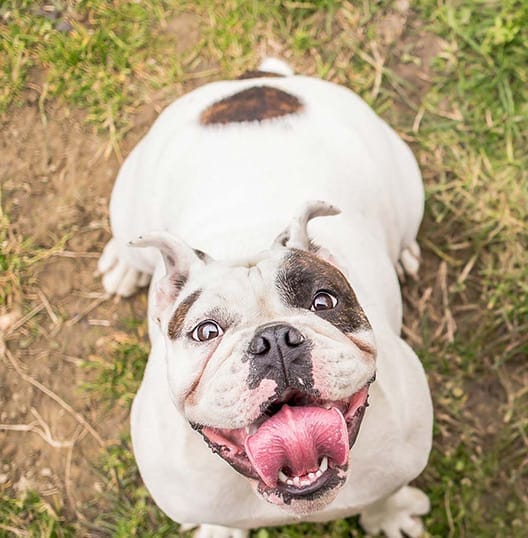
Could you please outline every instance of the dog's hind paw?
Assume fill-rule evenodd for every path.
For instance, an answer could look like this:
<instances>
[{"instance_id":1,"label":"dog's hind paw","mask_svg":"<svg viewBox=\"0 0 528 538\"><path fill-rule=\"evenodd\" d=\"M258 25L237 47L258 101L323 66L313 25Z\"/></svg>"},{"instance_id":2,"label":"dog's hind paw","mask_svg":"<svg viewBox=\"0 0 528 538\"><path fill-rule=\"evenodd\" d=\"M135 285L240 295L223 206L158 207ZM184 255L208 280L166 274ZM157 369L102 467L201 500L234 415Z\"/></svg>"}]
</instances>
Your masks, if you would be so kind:
<instances>
[{"instance_id":1,"label":"dog's hind paw","mask_svg":"<svg viewBox=\"0 0 528 538\"><path fill-rule=\"evenodd\" d=\"M226 527L214 525L209 525L205 524L198 527L194 534L194 538L248 538L249 534L248 530Z\"/></svg>"},{"instance_id":2,"label":"dog's hind paw","mask_svg":"<svg viewBox=\"0 0 528 538\"><path fill-rule=\"evenodd\" d=\"M417 280L421 257L421 252L418 243L415 241L401 251L399 260L396 264L396 271L401 282L405 281L405 276L408 275L415 280Z\"/></svg>"},{"instance_id":3,"label":"dog's hind paw","mask_svg":"<svg viewBox=\"0 0 528 538\"><path fill-rule=\"evenodd\" d=\"M113 237L106 245L98 262L97 273L103 276L102 281L105 291L110 294L115 294L124 297L128 297L134 294L140 288L148 285L151 275L147 273L141 272L129 266L119 255L119 249L116 241Z\"/></svg>"},{"instance_id":4,"label":"dog's hind paw","mask_svg":"<svg viewBox=\"0 0 528 538\"><path fill-rule=\"evenodd\" d=\"M369 535L377 535L382 531L387 538L419 538L424 534L424 528L420 516L429 512L430 508L429 498L421 490L409 486L405 486L392 495L366 508L360 515L360 524Z\"/></svg>"}]
</instances>

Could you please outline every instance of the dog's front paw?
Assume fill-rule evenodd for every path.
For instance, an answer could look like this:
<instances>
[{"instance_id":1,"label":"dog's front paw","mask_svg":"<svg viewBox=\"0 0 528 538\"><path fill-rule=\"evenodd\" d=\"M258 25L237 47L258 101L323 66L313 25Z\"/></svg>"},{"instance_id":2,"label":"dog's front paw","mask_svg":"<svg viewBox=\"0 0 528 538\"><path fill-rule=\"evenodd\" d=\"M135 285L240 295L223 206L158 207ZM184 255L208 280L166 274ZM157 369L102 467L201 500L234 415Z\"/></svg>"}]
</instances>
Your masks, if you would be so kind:
<instances>
[{"instance_id":1,"label":"dog's front paw","mask_svg":"<svg viewBox=\"0 0 528 538\"><path fill-rule=\"evenodd\" d=\"M401 282L405 281L405 276L408 275L413 279L417 281L421 258L421 252L418 243L415 241L408 246L401 250L398 262L396 264L396 271Z\"/></svg>"},{"instance_id":2,"label":"dog's front paw","mask_svg":"<svg viewBox=\"0 0 528 538\"><path fill-rule=\"evenodd\" d=\"M368 507L361 513L360 522L365 531L372 535L378 535L381 531L389 538L403 538L407 536L411 538L419 538L425 532L420 516L429 512L430 506L428 497L419 489L406 486L393 495Z\"/></svg>"},{"instance_id":3,"label":"dog's front paw","mask_svg":"<svg viewBox=\"0 0 528 538\"><path fill-rule=\"evenodd\" d=\"M112 294L116 294L123 297L129 297L140 288L148 285L150 279L150 275L139 271L129 266L120 256L117 242L113 237L106 245L98 262L98 273L102 275L102 280L103 286L106 292Z\"/></svg>"},{"instance_id":4,"label":"dog's front paw","mask_svg":"<svg viewBox=\"0 0 528 538\"><path fill-rule=\"evenodd\" d=\"M209 525L205 524L198 527L194 534L194 538L246 538L250 535L248 530L238 529L227 527L213 525Z\"/></svg>"}]
</instances>

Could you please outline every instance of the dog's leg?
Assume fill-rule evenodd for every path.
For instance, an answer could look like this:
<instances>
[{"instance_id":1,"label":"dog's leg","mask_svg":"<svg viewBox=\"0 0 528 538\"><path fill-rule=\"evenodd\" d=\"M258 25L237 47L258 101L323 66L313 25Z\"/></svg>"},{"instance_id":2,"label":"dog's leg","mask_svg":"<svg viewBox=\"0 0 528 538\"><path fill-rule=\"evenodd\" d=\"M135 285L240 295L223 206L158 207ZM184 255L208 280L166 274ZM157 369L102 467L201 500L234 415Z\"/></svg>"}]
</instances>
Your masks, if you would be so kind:
<instances>
[{"instance_id":1,"label":"dog's leg","mask_svg":"<svg viewBox=\"0 0 528 538\"><path fill-rule=\"evenodd\" d=\"M407 536L411 538L419 538L425 532L420 516L429 512L430 508L429 498L421 490L406 485L392 495L381 500L369 506L360 513L360 524L369 534L376 535L382 531L389 538L403 538Z\"/></svg>"},{"instance_id":2,"label":"dog's leg","mask_svg":"<svg viewBox=\"0 0 528 538\"><path fill-rule=\"evenodd\" d=\"M396 269L399 278L402 283L405 279L405 276L408 275L415 280L417 280L421 257L420 247L416 241L413 241L410 245L402 249L399 260L396 264Z\"/></svg>"},{"instance_id":3,"label":"dog's leg","mask_svg":"<svg viewBox=\"0 0 528 538\"><path fill-rule=\"evenodd\" d=\"M246 538L250 535L248 530L238 529L227 527L212 525L204 524L206 525L200 525L196 530L194 534L194 538ZM179 528L182 530L189 530L189 526L183 526Z\"/></svg>"},{"instance_id":4,"label":"dog's leg","mask_svg":"<svg viewBox=\"0 0 528 538\"><path fill-rule=\"evenodd\" d=\"M111 294L116 294L123 297L129 297L140 288L148 285L151 275L147 273L136 270L128 264L120 253L118 242L113 237L106 245L98 262L98 273L103 276L102 281L105 291Z\"/></svg>"}]
</instances>

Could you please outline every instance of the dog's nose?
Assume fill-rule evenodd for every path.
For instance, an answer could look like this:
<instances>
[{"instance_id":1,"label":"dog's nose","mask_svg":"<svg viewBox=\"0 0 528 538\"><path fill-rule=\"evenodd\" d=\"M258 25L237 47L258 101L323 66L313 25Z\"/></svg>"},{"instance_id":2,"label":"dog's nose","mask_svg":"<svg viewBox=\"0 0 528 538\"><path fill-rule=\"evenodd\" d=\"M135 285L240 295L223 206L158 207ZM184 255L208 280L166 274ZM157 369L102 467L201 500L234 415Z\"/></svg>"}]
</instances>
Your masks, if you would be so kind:
<instances>
[{"instance_id":1,"label":"dog's nose","mask_svg":"<svg viewBox=\"0 0 528 538\"><path fill-rule=\"evenodd\" d=\"M292 326L285 324L276 324L258 329L249 345L249 351L254 355L267 355L273 348L277 347L286 351L290 348L294 348L299 346L306 340L301 332Z\"/></svg>"},{"instance_id":2,"label":"dog's nose","mask_svg":"<svg viewBox=\"0 0 528 538\"><path fill-rule=\"evenodd\" d=\"M304 389L311 383L311 344L299 330L288 324L281 323L262 326L257 329L248 347L248 352L250 356L252 365L251 374L252 383L258 384L262 379L267 378L273 379L282 390L289 387Z\"/></svg>"}]
</instances>

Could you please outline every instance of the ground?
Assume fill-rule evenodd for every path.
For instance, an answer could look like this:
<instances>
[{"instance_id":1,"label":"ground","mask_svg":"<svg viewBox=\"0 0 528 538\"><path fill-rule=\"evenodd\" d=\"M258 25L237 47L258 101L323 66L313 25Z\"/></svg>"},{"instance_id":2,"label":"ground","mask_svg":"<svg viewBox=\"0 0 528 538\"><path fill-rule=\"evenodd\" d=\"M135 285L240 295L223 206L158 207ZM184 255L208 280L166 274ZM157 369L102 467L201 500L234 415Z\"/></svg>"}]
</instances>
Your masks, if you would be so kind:
<instances>
[{"instance_id":1,"label":"ground","mask_svg":"<svg viewBox=\"0 0 528 538\"><path fill-rule=\"evenodd\" d=\"M0 536L176 536L178 527L163 516L153 504L137 475L128 437L128 409L141 377L147 352L144 292L121 302L105 295L95 273L97 256L110 236L107 206L114 179L121 162L166 104L194 87L211 80L231 78L256 65L264 54L284 58L298 71L341 83L359 93L413 148L423 173L427 191L426 214L419 238L424 255L419 280L404 282L404 336L424 361L435 403L434 447L428 467L416 482L432 496L432 513L425 519L430 537L521 537L528 522L528 272L528 182L526 153L528 130L528 4L522 0L475 2L471 0L344 2L333 0L298 2L228 0L224 2L132 1L35 2L5 1L0 7L0 95L2 160L0 166ZM255 531L255 537L363 536L354 518L325 525L305 525Z\"/></svg>"}]
</instances>

